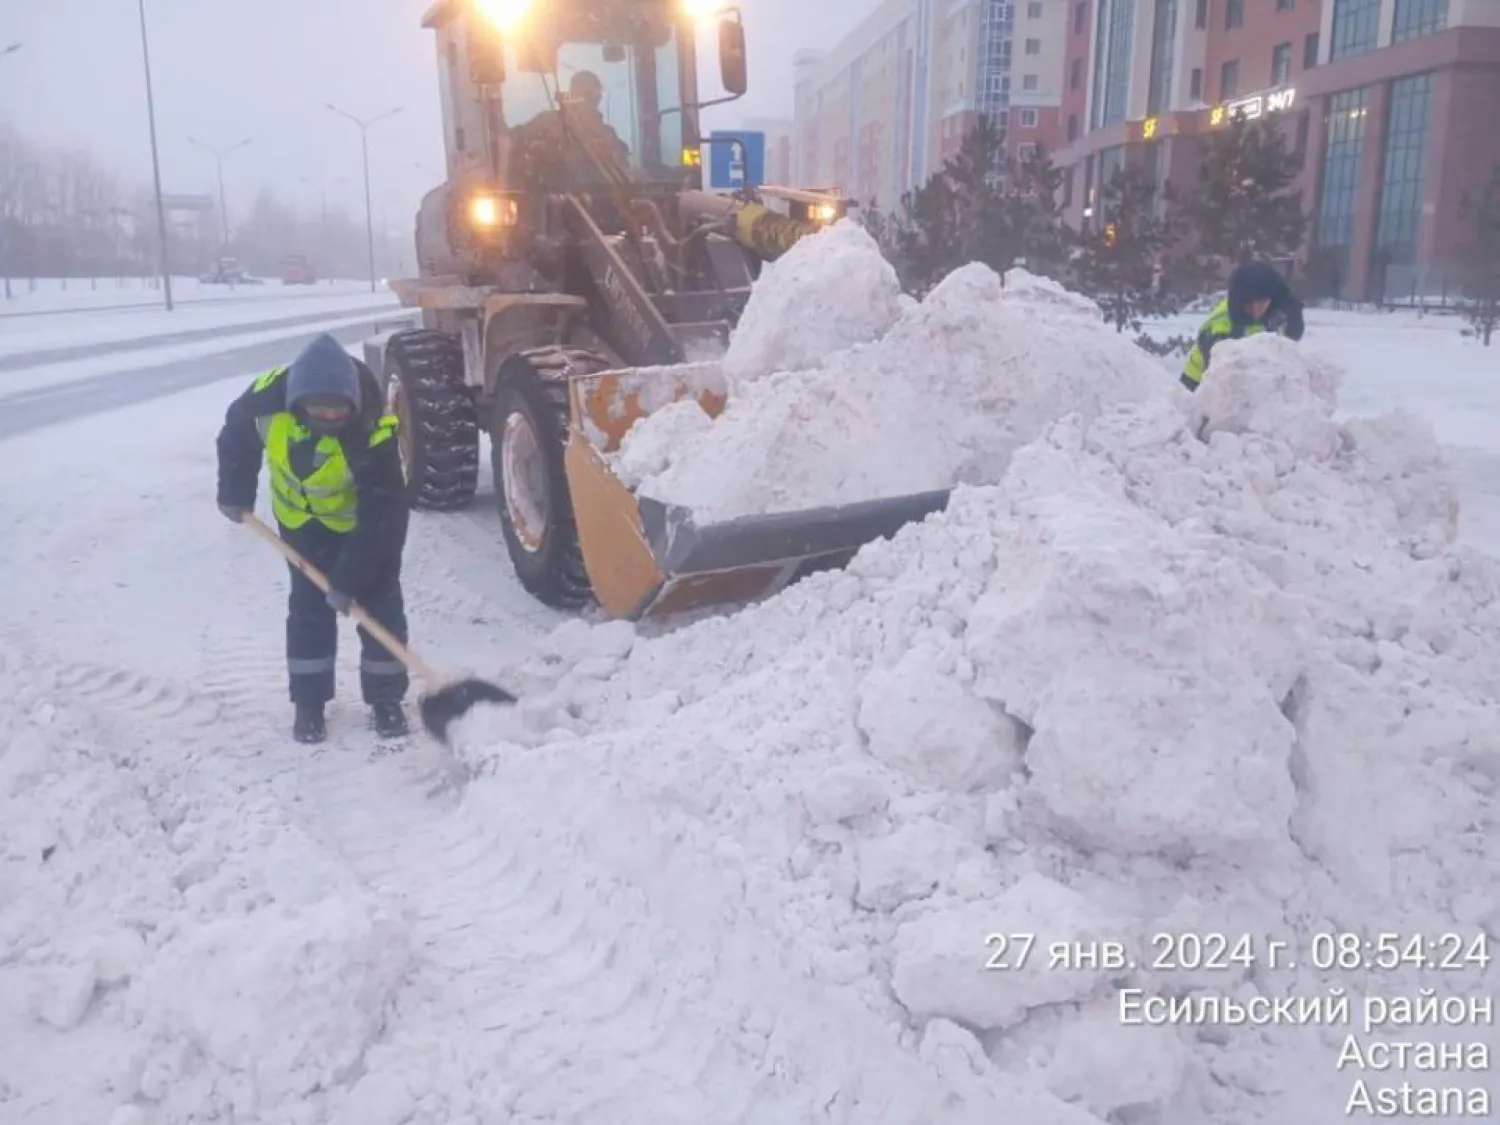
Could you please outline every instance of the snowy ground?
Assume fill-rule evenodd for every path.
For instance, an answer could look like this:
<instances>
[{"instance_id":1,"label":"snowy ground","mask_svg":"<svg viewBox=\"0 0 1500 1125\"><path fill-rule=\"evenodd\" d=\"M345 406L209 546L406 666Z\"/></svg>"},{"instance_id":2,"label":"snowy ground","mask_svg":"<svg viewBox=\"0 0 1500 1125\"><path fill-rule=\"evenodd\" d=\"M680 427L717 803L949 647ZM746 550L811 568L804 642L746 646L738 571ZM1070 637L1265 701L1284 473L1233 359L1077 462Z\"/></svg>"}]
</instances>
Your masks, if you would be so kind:
<instances>
[{"instance_id":1,"label":"snowy ground","mask_svg":"<svg viewBox=\"0 0 1500 1125\"><path fill-rule=\"evenodd\" d=\"M86 288L46 293L47 300L32 300L22 291L10 302L0 301L0 373L17 367L82 357L79 353L103 350L111 345L149 339L180 344L237 328L400 307L395 296L383 289L371 294L367 283L343 282L313 287L254 286L248 287L203 286L184 278L182 291L173 290L178 306L168 313L149 289L102 289L94 292ZM125 292L134 300L119 304L88 300ZM150 302L143 307L138 301L144 297Z\"/></svg>"},{"instance_id":2,"label":"snowy ground","mask_svg":"<svg viewBox=\"0 0 1500 1125\"><path fill-rule=\"evenodd\" d=\"M1194 464L1157 449L1168 414L1056 431L1025 450L1003 489L968 489L947 516L763 606L649 639L624 626L570 622L528 600L511 579L488 491L469 513L415 517L405 579L416 646L442 667L500 676L524 690L524 707L466 722L454 758L423 742L383 757L361 725L349 634L330 745L315 754L287 740L281 635L285 567L213 510L213 436L224 406L259 362L208 386L69 422L58 413L0 441L7 527L0 647L0 1118L16 1125L429 1125L679 1123L1262 1125L1340 1121L1356 1078L1387 1086L1402 1076L1337 1070L1338 1029L1121 1026L1109 971L1045 969L1042 946L1211 930L1290 940L1356 927L1430 935L1499 926L1493 797L1500 783L1492 670L1496 597L1481 565L1415 560L1383 541L1419 542L1443 511L1399 429L1363 434L1366 448L1388 444L1391 499L1333 482L1307 402L1275 419L1228 423ZM1425 410L1477 469L1469 493L1476 541L1493 530L1495 495L1473 489L1500 433L1463 422L1500 409L1483 353L1461 341L1314 322L1308 341L1350 363L1347 397L1372 410L1396 401ZM1333 977L1264 971L1148 974L1144 986L1170 994L1322 997ZM1373 975L1387 994L1494 994L1495 973L1401 971ZM1040 944L1026 967L985 973L990 933L1035 934ZM1494 1042L1492 1026L1390 1031L1395 1038ZM1469 1086L1486 1077L1459 1072L1413 1079Z\"/></svg>"}]
</instances>

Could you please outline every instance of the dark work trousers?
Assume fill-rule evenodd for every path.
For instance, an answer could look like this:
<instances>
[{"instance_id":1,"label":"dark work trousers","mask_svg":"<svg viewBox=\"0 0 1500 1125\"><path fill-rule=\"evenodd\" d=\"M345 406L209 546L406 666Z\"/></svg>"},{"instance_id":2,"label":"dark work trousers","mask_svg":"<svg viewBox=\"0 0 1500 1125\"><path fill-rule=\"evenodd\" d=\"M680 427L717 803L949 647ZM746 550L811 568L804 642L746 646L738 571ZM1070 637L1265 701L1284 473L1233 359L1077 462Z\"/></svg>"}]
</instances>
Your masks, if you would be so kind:
<instances>
[{"instance_id":1,"label":"dark work trousers","mask_svg":"<svg viewBox=\"0 0 1500 1125\"><path fill-rule=\"evenodd\" d=\"M325 703L334 697L338 630L337 615L322 592L295 567L289 566L291 581L286 627L286 648L291 702ZM373 636L360 626L362 696L367 704L402 701L410 685L407 671ZM346 591L404 644L409 636L400 579L400 552L373 573L367 589ZM325 574L332 572L347 537L314 520L297 529L280 527L282 538Z\"/></svg>"}]
</instances>

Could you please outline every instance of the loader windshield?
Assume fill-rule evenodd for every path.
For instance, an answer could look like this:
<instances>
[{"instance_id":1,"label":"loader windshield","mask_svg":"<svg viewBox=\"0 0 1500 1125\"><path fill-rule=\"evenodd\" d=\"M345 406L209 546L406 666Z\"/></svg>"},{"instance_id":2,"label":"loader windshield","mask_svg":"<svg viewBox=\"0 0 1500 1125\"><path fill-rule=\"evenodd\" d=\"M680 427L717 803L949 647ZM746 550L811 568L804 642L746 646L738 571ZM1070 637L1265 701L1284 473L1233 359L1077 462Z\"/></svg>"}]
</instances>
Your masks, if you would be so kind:
<instances>
[{"instance_id":1,"label":"loader windshield","mask_svg":"<svg viewBox=\"0 0 1500 1125\"><path fill-rule=\"evenodd\" d=\"M506 78L501 89L505 123L522 153L549 155L550 172L538 174L549 180L566 179L558 188L584 188L616 178L611 167L635 182L681 184L683 172L684 111L684 58L690 58L691 42L684 46L684 27L669 6L625 1L594 6L580 2L551 9L545 24L519 30L506 39Z\"/></svg>"}]
</instances>

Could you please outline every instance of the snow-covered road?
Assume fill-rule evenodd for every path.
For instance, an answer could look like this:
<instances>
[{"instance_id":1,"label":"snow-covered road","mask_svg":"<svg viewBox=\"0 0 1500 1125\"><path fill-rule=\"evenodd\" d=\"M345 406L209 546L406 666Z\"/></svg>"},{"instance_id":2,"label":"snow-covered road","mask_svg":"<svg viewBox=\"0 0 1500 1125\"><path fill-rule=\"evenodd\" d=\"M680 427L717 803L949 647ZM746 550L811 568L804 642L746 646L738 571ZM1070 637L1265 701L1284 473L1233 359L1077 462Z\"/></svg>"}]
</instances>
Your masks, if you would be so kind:
<instances>
[{"instance_id":1,"label":"snow-covered road","mask_svg":"<svg viewBox=\"0 0 1500 1125\"><path fill-rule=\"evenodd\" d=\"M17 374L0 371L0 439L71 420L92 415L265 369L291 356L318 331L328 331L347 345L353 345L393 318L386 314L377 320L367 315L316 321L317 328L292 327L219 335L210 340L130 352L127 358L102 358L42 365Z\"/></svg>"},{"instance_id":2,"label":"snow-covered road","mask_svg":"<svg viewBox=\"0 0 1500 1125\"><path fill-rule=\"evenodd\" d=\"M1082 939L1115 936L1104 916L1147 902L1155 926L1328 918L1353 926L1368 901L1391 911L1388 928L1491 916L1492 758L1451 748L1483 723L1455 685L1444 709L1413 687L1470 643L1453 581L1380 554L1385 510L1317 506L1336 470L1308 454L1291 474L1234 451L1252 440L1226 432L1203 460L1213 519L1161 515L1199 501L1200 478L1153 446L1165 418L1034 451L1008 494L971 490L955 515L759 609L645 642L628 627L572 621L530 600L511 577L487 472L472 510L414 517L404 573L413 644L436 665L516 685L525 704L468 720L456 756L423 740L384 755L363 726L352 632L345 632L328 746L314 753L288 739L283 650L285 565L214 510L214 433L243 380L296 350L298 338L129 367L0 398L4 598L0 600L0 1121L7 1125L804 1125L1102 1125L1240 1125L1343 1120L1336 1041L1284 1027L1246 1033L1118 1026L1103 974L981 974L986 932L1000 927ZM1404 403L1448 415L1456 450L1489 465L1494 432L1460 422L1498 409L1472 345L1326 325L1318 341L1360 368L1348 381L1362 410ZM1345 522L1365 576L1348 606L1377 605L1381 580L1434 583L1408 652L1380 611L1329 610L1360 674L1327 657L1323 693L1267 688L1305 658L1288 629L1312 628L1238 553L1242 547L1316 606ZM1500 503L1475 471L1467 526L1478 542ZM1149 499L1137 511L1105 490L1106 453ZM1331 727L1368 740L1370 760L1356 771L1332 750ZM1032 742L1025 785L984 755ZM1005 695L1034 701L1024 724L978 690L1002 682ZM1301 519L1320 536L1303 556L1276 537ZM1211 643L1211 676L1187 661L1184 636ZM1194 785L1166 801L1136 775L1173 779ZM1215 773L1200 750L1230 743L1233 769ZM1453 818L1436 858L1423 851L1441 817ZM1233 506L1253 485L1267 489L1263 508ZM1161 737L1145 751L1131 739L1137 723ZM1304 776L1295 793L1279 740ZM1092 836L1119 830L1118 855Z\"/></svg>"}]
</instances>

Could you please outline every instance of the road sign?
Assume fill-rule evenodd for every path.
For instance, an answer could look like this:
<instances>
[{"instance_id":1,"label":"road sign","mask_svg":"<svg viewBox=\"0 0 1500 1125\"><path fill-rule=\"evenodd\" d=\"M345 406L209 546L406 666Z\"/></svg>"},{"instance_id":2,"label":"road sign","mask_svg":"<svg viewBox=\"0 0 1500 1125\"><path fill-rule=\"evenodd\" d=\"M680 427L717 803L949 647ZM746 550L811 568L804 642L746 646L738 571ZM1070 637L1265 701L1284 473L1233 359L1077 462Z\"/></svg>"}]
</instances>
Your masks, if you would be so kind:
<instances>
[{"instance_id":1,"label":"road sign","mask_svg":"<svg viewBox=\"0 0 1500 1125\"><path fill-rule=\"evenodd\" d=\"M764 183L766 139L764 132L733 131L713 131L709 138L709 155L710 187L719 190L733 190L749 186L758 186Z\"/></svg>"}]
</instances>

